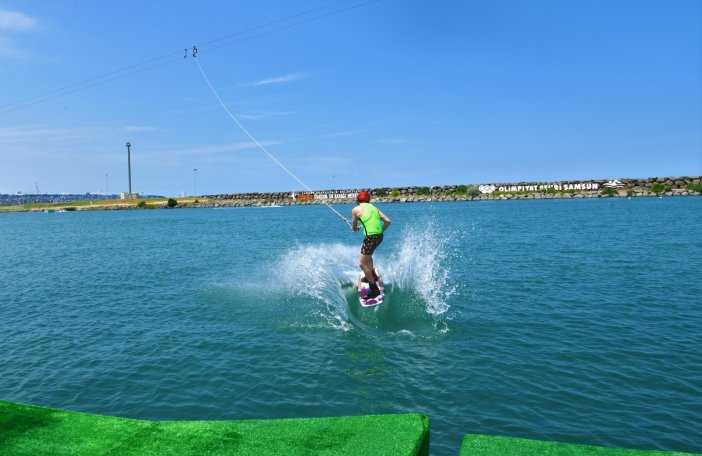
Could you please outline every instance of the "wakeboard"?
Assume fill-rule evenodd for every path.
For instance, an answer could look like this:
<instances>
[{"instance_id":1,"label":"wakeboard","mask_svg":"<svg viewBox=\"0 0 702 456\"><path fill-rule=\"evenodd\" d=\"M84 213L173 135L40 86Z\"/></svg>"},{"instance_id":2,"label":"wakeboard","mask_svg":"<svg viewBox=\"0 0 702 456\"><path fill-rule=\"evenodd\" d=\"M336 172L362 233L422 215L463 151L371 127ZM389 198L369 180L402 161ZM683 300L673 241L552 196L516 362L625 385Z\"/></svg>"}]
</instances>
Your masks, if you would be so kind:
<instances>
[{"instance_id":1,"label":"wakeboard","mask_svg":"<svg viewBox=\"0 0 702 456\"><path fill-rule=\"evenodd\" d=\"M376 306L380 304L384 301L384 285L381 276L377 281L378 286L381 292L380 295L370 299L366 298L370 291L369 283L365 280L365 276L362 272L358 280L358 289L359 303L364 307L371 307Z\"/></svg>"}]
</instances>

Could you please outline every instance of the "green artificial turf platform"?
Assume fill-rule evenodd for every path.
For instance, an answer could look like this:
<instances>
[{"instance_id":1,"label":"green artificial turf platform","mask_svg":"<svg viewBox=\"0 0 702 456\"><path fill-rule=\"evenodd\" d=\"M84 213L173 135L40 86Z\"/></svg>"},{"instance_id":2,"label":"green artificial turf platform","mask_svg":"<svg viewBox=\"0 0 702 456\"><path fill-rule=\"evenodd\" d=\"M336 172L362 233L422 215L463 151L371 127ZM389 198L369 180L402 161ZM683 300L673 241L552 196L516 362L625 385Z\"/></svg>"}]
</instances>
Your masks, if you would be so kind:
<instances>
[{"instance_id":1,"label":"green artificial turf platform","mask_svg":"<svg viewBox=\"0 0 702 456\"><path fill-rule=\"evenodd\" d=\"M419 414L380 415L347 417L222 421L147 421L59 410L10 402L0 401L0 454L25 455L223 455L231 454L242 455L386 455L429 456L429 422L426 416Z\"/></svg>"},{"instance_id":2,"label":"green artificial turf platform","mask_svg":"<svg viewBox=\"0 0 702 456\"><path fill-rule=\"evenodd\" d=\"M469 435L464 436L459 456L491 456L500 455L507 456L514 455L527 456L531 455L548 456L696 456L702 456L697 453L688 453L661 451L654 451L610 448L594 446L571 444L506 437L483 435Z\"/></svg>"}]
</instances>

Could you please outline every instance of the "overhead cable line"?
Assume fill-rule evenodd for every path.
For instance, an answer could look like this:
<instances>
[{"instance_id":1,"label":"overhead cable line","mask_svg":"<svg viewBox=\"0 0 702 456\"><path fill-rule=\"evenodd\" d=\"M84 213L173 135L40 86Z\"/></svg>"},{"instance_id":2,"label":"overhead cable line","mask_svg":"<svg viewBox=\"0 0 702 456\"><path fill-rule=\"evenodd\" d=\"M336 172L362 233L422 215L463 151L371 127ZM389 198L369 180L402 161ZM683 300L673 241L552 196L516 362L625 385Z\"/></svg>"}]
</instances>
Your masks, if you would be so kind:
<instances>
[{"instance_id":1,"label":"overhead cable line","mask_svg":"<svg viewBox=\"0 0 702 456\"><path fill-rule=\"evenodd\" d=\"M247 33L264 28L299 17L307 15L314 12L330 8L343 3L347 3L354 0L339 0L339 1L305 11L289 16L271 21L267 23L259 25L228 35L198 44L198 46L205 46L231 38ZM332 14L356 7L352 7L336 11L330 14ZM367 1L357 7L368 3L372 3L372 1ZM379 0L372 0L377 1Z\"/></svg>"},{"instance_id":2,"label":"overhead cable line","mask_svg":"<svg viewBox=\"0 0 702 456\"><path fill-rule=\"evenodd\" d=\"M37 99L42 98L39 102L50 99L77 91L133 74L145 70L145 69L134 71L121 76L116 77L101 81L97 80L120 73L170 57L176 54L172 53L163 56L150 59L140 63L135 64L90 78L82 81L70 84L66 86L20 100L14 102L0 107L1 112L7 112L15 110L10 108L17 105L23 105L19 108L29 106L37 103L26 103ZM146 68L149 69L171 62L170 61ZM84 87L78 87L84 85Z\"/></svg>"},{"instance_id":3,"label":"overhead cable line","mask_svg":"<svg viewBox=\"0 0 702 456\"><path fill-rule=\"evenodd\" d=\"M184 56L182 50L153 58L99 75L43 93L0 106L0 115L18 110L50 100L120 79L165 65L180 61L188 52L187 48ZM232 34L223 36L197 45L198 48L205 47L205 52L209 52L273 33L287 29L347 11L379 1L380 0L370 0L314 16L232 41L226 42L228 40L292 20L335 7L353 0L342 0L330 4L278 19ZM217 46L209 46L215 43L224 42Z\"/></svg>"},{"instance_id":4,"label":"overhead cable line","mask_svg":"<svg viewBox=\"0 0 702 456\"><path fill-rule=\"evenodd\" d=\"M0 114L2 114L18 110L34 105L77 92L96 86L100 85L159 67L173 62L182 60L182 56L176 60L171 60L139 69L103 80L96 80L106 76L125 71L125 69L120 70L116 70L107 74L87 80L82 83L78 83L44 94L47 96L34 96L24 101L32 101L23 104L16 102L11 105L4 106L0 108ZM133 68L143 64L137 64L127 68ZM89 81L96 81L86 85L84 84ZM9 107L9 106L20 104L19 106ZM76 87L70 90L65 90L74 87Z\"/></svg>"},{"instance_id":5,"label":"overhead cable line","mask_svg":"<svg viewBox=\"0 0 702 456\"><path fill-rule=\"evenodd\" d=\"M370 0L348 7L340 9L286 25L238 40L234 42L207 48L209 52L248 40L291 28L299 25L328 17L337 14L348 11L380 1L381 0ZM250 29L247 31L252 31L258 28L262 28L282 21L284 20L277 20L269 23L264 26ZM287 17L286 20L308 14L309 12ZM222 40L224 38L202 43L206 46L209 44ZM343 0L337 3L345 3L349 0ZM310 11L314 11L326 8L327 7L323 7ZM231 36L234 36L245 33L241 32Z\"/></svg>"}]
</instances>

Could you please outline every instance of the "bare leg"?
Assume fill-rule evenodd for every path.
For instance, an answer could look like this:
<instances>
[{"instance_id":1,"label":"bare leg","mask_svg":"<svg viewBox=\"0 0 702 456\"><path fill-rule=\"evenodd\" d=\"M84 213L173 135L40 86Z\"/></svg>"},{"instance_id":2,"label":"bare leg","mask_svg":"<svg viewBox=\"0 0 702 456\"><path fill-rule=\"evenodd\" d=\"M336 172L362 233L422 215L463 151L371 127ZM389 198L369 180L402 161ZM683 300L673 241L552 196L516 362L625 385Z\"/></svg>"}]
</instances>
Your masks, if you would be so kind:
<instances>
[{"instance_id":1,"label":"bare leg","mask_svg":"<svg viewBox=\"0 0 702 456\"><path fill-rule=\"evenodd\" d=\"M375 279L373 273L374 268L372 255L361 254L360 256L359 265L364 273L367 280L370 285L375 285Z\"/></svg>"}]
</instances>

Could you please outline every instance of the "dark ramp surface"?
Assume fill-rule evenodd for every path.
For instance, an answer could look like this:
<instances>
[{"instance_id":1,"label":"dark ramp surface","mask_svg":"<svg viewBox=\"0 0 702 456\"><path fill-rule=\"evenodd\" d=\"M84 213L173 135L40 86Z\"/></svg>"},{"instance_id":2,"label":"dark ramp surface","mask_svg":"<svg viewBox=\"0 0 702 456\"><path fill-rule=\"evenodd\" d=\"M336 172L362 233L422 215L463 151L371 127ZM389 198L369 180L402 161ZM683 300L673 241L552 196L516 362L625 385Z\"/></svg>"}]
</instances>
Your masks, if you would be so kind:
<instances>
[{"instance_id":1,"label":"dark ramp surface","mask_svg":"<svg viewBox=\"0 0 702 456\"><path fill-rule=\"evenodd\" d=\"M287 455L429 455L429 427L428 418L420 414L380 415L349 417L227 421L146 421L66 411L0 401L0 454L25 455L149 455L172 454L185 455L226 454Z\"/></svg>"}]
</instances>

